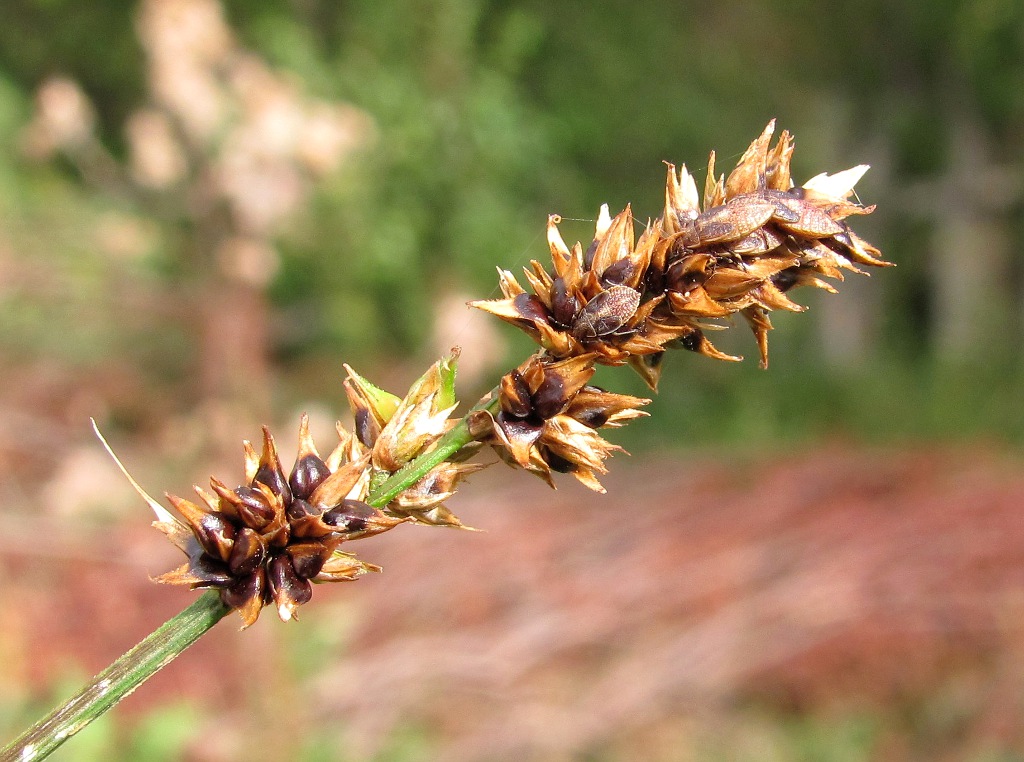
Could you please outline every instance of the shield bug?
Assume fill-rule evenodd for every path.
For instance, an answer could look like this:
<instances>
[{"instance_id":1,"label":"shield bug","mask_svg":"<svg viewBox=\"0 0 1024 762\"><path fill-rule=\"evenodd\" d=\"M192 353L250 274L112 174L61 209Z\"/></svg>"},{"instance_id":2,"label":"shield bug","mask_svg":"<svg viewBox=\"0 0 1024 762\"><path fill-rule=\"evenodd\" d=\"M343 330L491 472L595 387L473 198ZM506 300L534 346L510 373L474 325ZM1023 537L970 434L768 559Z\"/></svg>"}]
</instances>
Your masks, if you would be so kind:
<instances>
[{"instance_id":1,"label":"shield bug","mask_svg":"<svg viewBox=\"0 0 1024 762\"><path fill-rule=\"evenodd\" d=\"M640 303L641 293L626 286L614 286L598 294L583 307L573 320L572 333L577 339L584 340L597 338L614 333L624 326L635 313Z\"/></svg>"}]
</instances>

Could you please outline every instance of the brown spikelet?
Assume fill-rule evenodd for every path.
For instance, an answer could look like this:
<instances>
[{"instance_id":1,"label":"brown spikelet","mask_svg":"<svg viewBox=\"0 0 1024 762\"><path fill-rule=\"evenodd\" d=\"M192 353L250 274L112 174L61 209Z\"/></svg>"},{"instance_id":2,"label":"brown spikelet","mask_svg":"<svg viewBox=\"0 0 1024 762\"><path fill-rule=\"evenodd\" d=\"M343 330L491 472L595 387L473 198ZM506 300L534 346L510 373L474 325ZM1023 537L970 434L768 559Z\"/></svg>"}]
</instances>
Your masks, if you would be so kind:
<instances>
[{"instance_id":1,"label":"brown spikelet","mask_svg":"<svg viewBox=\"0 0 1024 762\"><path fill-rule=\"evenodd\" d=\"M403 521L363 502L366 481L359 476L368 466L368 457L330 467L321 459L309 431L307 417L301 418L298 454L289 477L285 477L273 438L265 427L262 453L258 457L252 444L245 442L246 483L232 489L217 479L211 479L212 494L198 488L202 504L167 495L170 503L186 522L162 522L161 527L169 536L180 534L179 527L189 529L194 542L175 541L189 558L180 568L156 578L160 582L218 589L223 603L238 610L246 627L254 623L265 605L274 604L282 620L293 619L296 609L312 597L311 583L354 578L377 568L344 554L344 574L338 572L338 547L344 542L386 531Z\"/></svg>"},{"instance_id":2,"label":"brown spikelet","mask_svg":"<svg viewBox=\"0 0 1024 762\"><path fill-rule=\"evenodd\" d=\"M615 394L587 384L594 372L594 355L585 355L557 361L537 354L502 378L499 388L499 410L496 415L481 412L477 418L478 438L492 445L503 460L539 476L554 486L552 472L570 473L586 486L600 493L604 491L596 475L605 472L604 460L620 448L605 441L596 430L603 427L619 427L632 419L646 414L638 409L650 401L625 395Z\"/></svg>"},{"instance_id":3,"label":"brown spikelet","mask_svg":"<svg viewBox=\"0 0 1024 762\"><path fill-rule=\"evenodd\" d=\"M877 249L853 233L845 219L874 210L851 201L854 186L867 168L862 166L831 175L821 173L798 188L792 184L790 167L794 146L792 135L784 130L773 145L775 123L773 119L727 175L715 175L715 153L710 154L702 205L693 176L685 168L668 164L664 211L635 241L630 208L612 218L603 206L591 245L567 247L557 230L558 216L549 217L548 236L553 268L548 272L535 260L524 274L533 294L525 290L510 272L501 271L502 299L471 303L526 331L552 359L591 356L596 363L616 365L628 362L652 388L657 388L663 351L680 346L716 359L739 359L716 350L704 331L717 320L741 313L753 329L763 367L767 362L768 311L803 311L788 295L793 288L805 285L835 291L822 277L842 280L842 269L860 273L856 265L889 266ZM517 463L527 456L519 449Z\"/></svg>"}]
</instances>

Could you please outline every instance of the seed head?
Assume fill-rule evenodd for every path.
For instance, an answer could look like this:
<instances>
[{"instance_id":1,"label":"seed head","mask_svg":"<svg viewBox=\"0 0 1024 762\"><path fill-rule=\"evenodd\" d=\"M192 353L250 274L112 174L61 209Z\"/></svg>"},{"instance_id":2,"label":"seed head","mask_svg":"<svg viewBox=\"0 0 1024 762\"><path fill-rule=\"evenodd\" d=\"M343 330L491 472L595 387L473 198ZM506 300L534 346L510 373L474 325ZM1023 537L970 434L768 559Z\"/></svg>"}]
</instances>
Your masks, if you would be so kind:
<instances>
[{"instance_id":1,"label":"seed head","mask_svg":"<svg viewBox=\"0 0 1024 762\"><path fill-rule=\"evenodd\" d=\"M264 427L262 453L258 455L251 443L245 442L246 482L233 488L215 478L210 481L212 492L196 487L198 502L167 494L169 501L182 520L169 515L154 523L189 559L181 567L155 578L158 582L219 589L223 603L238 610L246 627L255 622L264 606L274 604L282 621L293 618L297 607L311 600L313 582L350 580L379 567L360 561L339 549L342 543L387 531L403 521L365 503L368 480L369 458L365 455L350 461L341 453L322 460L309 433L307 417L301 417L298 454L290 473L286 478L272 434Z\"/></svg>"},{"instance_id":2,"label":"seed head","mask_svg":"<svg viewBox=\"0 0 1024 762\"><path fill-rule=\"evenodd\" d=\"M126 476L158 515L155 524L188 558L179 568L155 578L157 582L218 590L224 604L239 611L245 628L255 622L264 606L274 604L282 621L294 618L296 609L312 597L312 583L351 580L380 567L361 561L340 548L344 543L378 534L406 521L460 527L464 525L442 503L453 495L460 480L484 466L452 459L440 463L380 509L367 503L372 488L433 445L448 427L448 416L455 407L454 380L457 352L433 365L402 399L377 387L350 369L345 385L355 420L354 435L338 423L338 443L325 458L317 449L304 414L300 421L298 450L290 473L284 471L274 438L265 426L260 450L248 442L243 443L245 481L234 488L212 477L209 490L196 486L197 501L166 495L177 516L149 497L125 471ZM460 454L463 458L481 446L475 444Z\"/></svg>"},{"instance_id":3,"label":"seed head","mask_svg":"<svg viewBox=\"0 0 1024 762\"><path fill-rule=\"evenodd\" d=\"M715 175L715 154L710 155L703 200L688 169L668 164L664 212L634 243L633 220L629 207L612 219L602 206L593 242L584 250L579 242L570 250L558 234L558 216L549 217L548 238L553 267L548 270L535 260L523 271L533 293L528 293L509 271L498 270L503 299L470 303L526 331L554 359L591 355L596 363L617 365L628 362L653 389L659 380L663 351L682 347L716 359L739 360L716 349L704 334L720 320L738 313L744 316L756 338L763 367L767 365L768 312L779 309L798 312L805 308L789 299L788 291L800 285L835 290L824 278L843 279L843 271L862 272L857 265L888 266L877 249L858 237L844 220L852 215L867 214L874 209L850 201L854 185L868 167L861 166L832 175L822 174L795 188L789 176L794 139L785 130L773 146L774 119L748 148L728 177Z\"/></svg>"},{"instance_id":4,"label":"seed head","mask_svg":"<svg viewBox=\"0 0 1024 762\"><path fill-rule=\"evenodd\" d=\"M646 414L638 409L650 400L612 393L587 384L594 372L595 355L584 355L557 361L544 355L535 355L501 379L499 386L499 412L495 415L482 411L470 423L478 439L492 445L504 461L538 475L554 487L552 471L572 474L584 485L596 491L605 492L596 475L607 471L603 461L614 452L623 449L607 442L596 430L603 427L618 427L632 419Z\"/></svg>"}]
</instances>

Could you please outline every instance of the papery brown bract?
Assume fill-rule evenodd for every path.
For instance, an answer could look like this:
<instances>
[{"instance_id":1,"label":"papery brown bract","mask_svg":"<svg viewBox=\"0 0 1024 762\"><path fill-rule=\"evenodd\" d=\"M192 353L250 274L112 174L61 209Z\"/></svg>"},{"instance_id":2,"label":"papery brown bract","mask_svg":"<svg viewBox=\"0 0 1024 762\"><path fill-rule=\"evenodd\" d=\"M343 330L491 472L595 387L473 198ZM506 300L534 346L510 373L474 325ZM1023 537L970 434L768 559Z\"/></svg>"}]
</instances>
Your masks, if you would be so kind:
<instances>
[{"instance_id":1,"label":"papery brown bract","mask_svg":"<svg viewBox=\"0 0 1024 762\"><path fill-rule=\"evenodd\" d=\"M637 409L650 401L626 395L615 394L587 384L594 372L595 355L584 355L557 361L543 355L535 355L502 378L498 388L499 408L498 413L480 412L470 424L479 439L492 445L504 461L538 475L554 487L553 472L570 473L588 488L604 492L596 475L608 472L603 462L621 448L608 442L596 431L600 428L620 426L632 419L647 414Z\"/></svg>"},{"instance_id":2,"label":"papery brown bract","mask_svg":"<svg viewBox=\"0 0 1024 762\"><path fill-rule=\"evenodd\" d=\"M503 299L470 303L526 331L554 359L593 354L594 362L615 365L628 362L653 389L660 378L662 352L681 347L716 359L739 360L716 349L704 332L734 314L743 315L756 338L762 366L767 366L768 313L773 310L804 311L787 293L797 286L811 286L835 292L824 278L843 279L843 271L862 272L857 265L888 266L877 249L857 236L845 221L851 215L869 214L873 209L850 201L855 183L867 169L865 165L832 175L820 174L798 188L791 181L792 136L785 130L773 146L774 119L748 148L728 176L715 176L715 154L711 153L702 201L688 169L668 164L664 211L635 242L630 207L612 219L603 206L594 239L585 252L579 242L570 250L557 232L558 216L549 217L548 238L553 263L550 272L534 260L523 272L533 292L529 294L509 271L498 271Z\"/></svg>"},{"instance_id":3,"label":"papery brown bract","mask_svg":"<svg viewBox=\"0 0 1024 762\"><path fill-rule=\"evenodd\" d=\"M379 388L347 367L346 389L355 422L354 435L338 423L338 443L325 458L317 450L304 414L300 421L298 450L293 468L286 477L272 434L265 427L261 452L245 441L245 483L232 489L218 479L211 479L211 492L196 487L199 503L167 495L183 522L155 503L136 485L158 513L156 525L189 559L184 565L157 578L159 582L217 589L224 604L238 610L246 627L255 622L264 606L274 604L282 621L293 618L297 608L312 598L312 583L350 580L379 568L338 549L343 543L375 535L406 521L460 527L464 525L443 505L463 478L483 465L444 460L381 509L366 503L372 487L430 448L448 427L448 417L455 406L454 381L457 350L433 365L402 399ZM481 445L472 443L461 455L466 456Z\"/></svg>"},{"instance_id":4,"label":"papery brown bract","mask_svg":"<svg viewBox=\"0 0 1024 762\"><path fill-rule=\"evenodd\" d=\"M300 425L300 445L291 475L285 477L273 437L266 427L260 456L248 441L244 444L247 482L232 489L217 479L211 479L212 493L197 487L198 503L170 495L166 496L184 521L166 520L154 522L189 558L184 565L155 579L159 582L217 589L224 604L238 610L246 627L254 623L265 605L274 604L282 621L293 618L297 607L311 600L313 582L349 580L379 568L337 550L342 543L387 531L403 521L363 502L366 495L369 457L365 455L352 461L333 453L327 461L321 458L309 433L308 420L304 415Z\"/></svg>"}]
</instances>

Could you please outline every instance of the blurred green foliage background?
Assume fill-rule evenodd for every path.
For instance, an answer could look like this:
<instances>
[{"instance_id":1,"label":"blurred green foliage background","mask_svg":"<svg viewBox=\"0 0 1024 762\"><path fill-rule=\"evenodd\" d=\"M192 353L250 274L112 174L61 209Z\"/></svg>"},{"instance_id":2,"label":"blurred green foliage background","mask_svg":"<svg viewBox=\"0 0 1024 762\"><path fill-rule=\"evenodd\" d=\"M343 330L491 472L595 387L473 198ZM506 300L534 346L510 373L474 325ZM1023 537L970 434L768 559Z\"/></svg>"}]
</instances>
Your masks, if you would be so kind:
<instances>
[{"instance_id":1,"label":"blurred green foliage background","mask_svg":"<svg viewBox=\"0 0 1024 762\"><path fill-rule=\"evenodd\" d=\"M337 401L340 360L402 368L408 378L448 344L460 343L492 364L465 396L482 389L526 348L504 329L479 339L436 328L443 297L476 298L494 293L494 266L513 269L544 253L545 214L593 220L600 204L632 205L639 220L660 213L664 159L699 169L713 147L725 169L772 116L797 136L796 179L865 162L874 166L857 191L880 209L857 228L900 267L846 284L838 297L801 294L810 315L777 317L771 371L723 365L693 356L674 357L645 439L703 441L837 435L873 438L988 434L1018 442L1024 433L1024 413L1015 400L1021 377L1024 269L1018 252L1024 184L1024 7L1010 0L963 3L786 3L570 2L231 0L222 7L231 51L208 61L211 78L245 54L291 86L296 101L349 105L360 115L343 158L303 188L300 203L255 235L271 254L255 282L256 301L244 307L267 325L237 337L248 349L204 350L201 341L232 282L198 240L236 235L240 226L232 208L211 224L217 202L197 192L204 174L217 170L226 132L187 144L188 170L157 183L132 181L131 119L141 110L158 113L180 133L184 118L155 73L161 30L145 32L138 3L115 0L85 6L66 0L8 0L0 30L0 302L0 343L5 364L39 357L80 370L114 363L138 378L140 399L109 399L113 416L128 426L216 395L249 397L279 408L311 395ZM88 136L40 146L40 89L56 77L75 84L87 100ZM217 362L234 368L247 351L254 385L218 381ZM737 330L724 344L750 356L753 342ZM589 238L590 222L566 222L566 238ZM640 391L624 371L608 385Z\"/></svg>"},{"instance_id":2,"label":"blurred green foliage background","mask_svg":"<svg viewBox=\"0 0 1024 762\"><path fill-rule=\"evenodd\" d=\"M688 164L701 183L710 149L725 172L772 117L795 135L794 180L870 163L857 193L879 210L854 225L899 267L845 280L838 295L796 293L810 313L775 315L770 370L757 369L755 344L742 324L714 343L749 360L738 366L680 352L671 355L649 418L614 436L631 450L727 445L757 449L780 440L881 442L983 439L1018 447L1024 440L1024 256L1024 3L1008 0L824 3L796 0L763 2L464 0L3 0L0 25L0 468L12 578L25 547L77 564L100 551L76 539L81 515L103 528L118 508L84 422L96 415L143 482L179 492L211 467L210 444L237 471L237 441L263 422L293 421L300 406L322 424L343 413L342 362L397 392L454 343L463 346L462 399L473 400L533 349L523 336L465 308L465 300L496 295L495 266L513 270L546 256L546 215L561 213L566 240L588 240L601 203L644 219L661 213L665 161ZM838 719L755 710L706 734L691 758L863 759L879 733L872 713ZM179 759L191 708L174 703L118 739L100 722L66 759ZM36 715L35 699L20 682L0 711L4 726L17 727ZM429 742L413 725L379 759L425 759ZM957 731L963 711L941 694L924 711L904 710L909 723L935 716ZM641 382L626 369L601 369L596 381L616 391L646 394ZM310 628L275 636L308 648ZM315 737L296 759L326 759ZM325 615L316 632L336 633L336 620ZM947 737L922 720L921 739ZM890 759L937 759L926 743L923 752ZM20 576L35 585L34 566Z\"/></svg>"}]
</instances>

